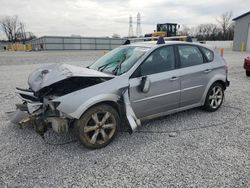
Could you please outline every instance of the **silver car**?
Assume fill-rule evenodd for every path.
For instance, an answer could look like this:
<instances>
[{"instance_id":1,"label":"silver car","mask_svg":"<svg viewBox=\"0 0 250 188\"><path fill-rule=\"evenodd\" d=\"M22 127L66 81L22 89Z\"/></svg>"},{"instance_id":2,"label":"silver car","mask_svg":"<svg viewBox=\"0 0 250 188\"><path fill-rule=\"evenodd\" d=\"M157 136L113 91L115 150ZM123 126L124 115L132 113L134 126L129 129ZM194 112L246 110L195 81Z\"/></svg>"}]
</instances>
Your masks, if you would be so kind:
<instances>
[{"instance_id":1,"label":"silver car","mask_svg":"<svg viewBox=\"0 0 250 188\"><path fill-rule=\"evenodd\" d=\"M123 124L128 126L131 133L139 126L143 120L157 117L201 106L206 110L212 112L217 110L222 105L224 97L224 92L229 83L227 79L227 66L225 61L221 56L211 49L201 44L175 41L169 41L163 44L157 44L153 41L124 45L109 52L87 68L80 67L64 64L54 64L40 68L31 73L28 80L29 89L24 89L16 88L16 92L22 100L23 104L18 104L16 114L12 117L12 122L17 123L22 126L28 125L32 123L39 134L43 135L47 129L52 127L55 132L62 133L67 132L70 127L74 128L78 138L83 145L91 149L101 148L109 144L113 139L117 133L118 128Z\"/></svg>"}]
</instances>

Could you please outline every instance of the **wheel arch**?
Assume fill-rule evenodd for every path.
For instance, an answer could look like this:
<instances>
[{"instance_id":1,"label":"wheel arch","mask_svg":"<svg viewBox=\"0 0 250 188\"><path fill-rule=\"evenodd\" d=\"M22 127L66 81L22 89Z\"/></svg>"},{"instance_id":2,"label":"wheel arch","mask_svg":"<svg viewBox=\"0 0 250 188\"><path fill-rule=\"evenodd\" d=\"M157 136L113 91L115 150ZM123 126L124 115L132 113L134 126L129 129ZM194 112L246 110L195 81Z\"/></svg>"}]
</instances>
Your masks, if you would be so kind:
<instances>
[{"instance_id":1,"label":"wheel arch","mask_svg":"<svg viewBox=\"0 0 250 188\"><path fill-rule=\"evenodd\" d=\"M225 82L221 80L218 80L213 83L211 84L219 83L223 86L223 90L226 90L226 83ZM210 87L211 87L211 86L210 85Z\"/></svg>"},{"instance_id":2,"label":"wheel arch","mask_svg":"<svg viewBox=\"0 0 250 188\"><path fill-rule=\"evenodd\" d=\"M88 110L90 108L94 107L94 106L103 104L108 105L112 107L117 111L119 116L121 116L122 112L121 106L117 100L116 102L114 101L107 100L105 101L99 102L93 105L86 110Z\"/></svg>"},{"instance_id":3,"label":"wheel arch","mask_svg":"<svg viewBox=\"0 0 250 188\"><path fill-rule=\"evenodd\" d=\"M224 91L226 88L226 80L225 76L216 76L218 77L213 77L215 78L211 79L207 86L205 91L203 95L201 104L204 105L205 103L206 97L210 87L215 83L219 83L222 84Z\"/></svg>"},{"instance_id":4,"label":"wheel arch","mask_svg":"<svg viewBox=\"0 0 250 188\"><path fill-rule=\"evenodd\" d=\"M118 103L120 96L119 96L115 94L103 94L94 97L86 101L86 102L79 106L77 110L69 114L72 117L76 119L78 119L89 109L94 106L101 104L106 104L112 106L116 111L117 109L118 114L121 115L120 113L121 113L120 107Z\"/></svg>"}]
</instances>

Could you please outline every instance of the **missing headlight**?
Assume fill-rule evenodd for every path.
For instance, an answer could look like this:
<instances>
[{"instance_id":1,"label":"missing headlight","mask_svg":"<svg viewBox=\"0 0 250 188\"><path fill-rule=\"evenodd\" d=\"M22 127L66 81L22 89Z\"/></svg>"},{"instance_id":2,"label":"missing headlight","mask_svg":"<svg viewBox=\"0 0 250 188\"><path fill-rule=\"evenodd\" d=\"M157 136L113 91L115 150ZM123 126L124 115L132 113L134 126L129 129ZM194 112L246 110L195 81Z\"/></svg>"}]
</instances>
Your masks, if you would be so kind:
<instances>
[{"instance_id":1,"label":"missing headlight","mask_svg":"<svg viewBox=\"0 0 250 188\"><path fill-rule=\"evenodd\" d=\"M40 109L43 105L42 103L27 103L28 111L31 115L33 113Z\"/></svg>"}]
</instances>

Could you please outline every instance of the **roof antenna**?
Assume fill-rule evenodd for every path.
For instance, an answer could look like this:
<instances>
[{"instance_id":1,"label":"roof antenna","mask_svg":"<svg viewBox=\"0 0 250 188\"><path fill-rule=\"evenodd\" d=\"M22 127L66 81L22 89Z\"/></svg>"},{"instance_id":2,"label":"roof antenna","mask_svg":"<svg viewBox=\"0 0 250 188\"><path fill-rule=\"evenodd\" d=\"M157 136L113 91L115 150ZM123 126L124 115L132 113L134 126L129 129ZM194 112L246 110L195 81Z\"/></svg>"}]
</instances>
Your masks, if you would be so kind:
<instances>
[{"instance_id":1,"label":"roof antenna","mask_svg":"<svg viewBox=\"0 0 250 188\"><path fill-rule=\"evenodd\" d=\"M161 35L158 39L156 44L165 44L165 41L163 37Z\"/></svg>"}]
</instances>

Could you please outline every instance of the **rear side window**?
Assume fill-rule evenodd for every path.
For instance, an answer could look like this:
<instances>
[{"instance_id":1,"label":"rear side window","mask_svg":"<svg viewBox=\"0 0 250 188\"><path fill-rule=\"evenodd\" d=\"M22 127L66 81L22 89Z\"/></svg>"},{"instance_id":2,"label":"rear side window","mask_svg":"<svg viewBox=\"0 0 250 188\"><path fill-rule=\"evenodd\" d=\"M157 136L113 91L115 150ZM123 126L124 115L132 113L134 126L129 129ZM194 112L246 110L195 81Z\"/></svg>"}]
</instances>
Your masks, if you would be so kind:
<instances>
[{"instance_id":1,"label":"rear side window","mask_svg":"<svg viewBox=\"0 0 250 188\"><path fill-rule=\"evenodd\" d=\"M198 47L189 45L179 45L178 48L178 52L179 52L181 68L203 64L204 62L203 56L201 52Z\"/></svg>"},{"instance_id":2,"label":"rear side window","mask_svg":"<svg viewBox=\"0 0 250 188\"><path fill-rule=\"evenodd\" d=\"M202 47L201 48L201 49L205 56L207 60L207 62L212 62L214 58L214 53L210 50L206 48Z\"/></svg>"}]
</instances>

